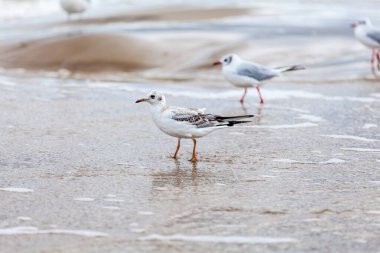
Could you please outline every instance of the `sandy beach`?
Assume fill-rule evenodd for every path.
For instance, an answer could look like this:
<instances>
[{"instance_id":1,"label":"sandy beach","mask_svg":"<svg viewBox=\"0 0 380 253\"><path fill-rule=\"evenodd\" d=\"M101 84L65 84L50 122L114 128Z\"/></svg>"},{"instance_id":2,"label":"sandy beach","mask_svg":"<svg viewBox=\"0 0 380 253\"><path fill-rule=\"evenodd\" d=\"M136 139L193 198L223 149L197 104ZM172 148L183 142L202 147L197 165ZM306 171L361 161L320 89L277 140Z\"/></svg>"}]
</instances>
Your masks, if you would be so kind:
<instances>
[{"instance_id":1,"label":"sandy beach","mask_svg":"<svg viewBox=\"0 0 380 253\"><path fill-rule=\"evenodd\" d=\"M39 17L19 18L19 13L8 15L0 27L0 117L0 253L59 252L351 252L377 252L380 247L380 173L380 79L371 73L369 65L370 51L356 41L349 26L351 20L364 15L372 17L374 23L380 24L374 13L378 2L366 1L360 10L355 2L348 6L342 0L327 4L270 1L266 4L222 1L202 5L197 1L191 6L174 5L155 7L131 1L115 9L102 9L96 6L83 16L67 21L64 14L51 14L43 8ZM175 149L176 139L161 133L152 122L148 105L134 103L151 89L164 92L170 105L204 108L209 112L226 115L254 114L253 122L216 132L199 140L197 164L189 162L192 146L191 141L183 141L178 161L170 158ZM307 70L287 74L266 83L261 90L267 102L261 107L254 89L249 91L247 103L243 108L238 101L243 91L226 82L212 63L224 54L233 52L271 67L298 64L306 66Z\"/></svg>"}]
</instances>

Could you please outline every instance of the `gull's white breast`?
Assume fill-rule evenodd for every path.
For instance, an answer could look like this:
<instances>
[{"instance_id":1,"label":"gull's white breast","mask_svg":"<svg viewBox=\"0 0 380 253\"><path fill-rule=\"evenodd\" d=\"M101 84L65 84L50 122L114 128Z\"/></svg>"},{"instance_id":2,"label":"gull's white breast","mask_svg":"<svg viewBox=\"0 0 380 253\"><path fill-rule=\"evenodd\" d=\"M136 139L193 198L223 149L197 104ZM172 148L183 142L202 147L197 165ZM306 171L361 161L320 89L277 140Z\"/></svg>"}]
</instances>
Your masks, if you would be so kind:
<instances>
[{"instance_id":1,"label":"gull's white breast","mask_svg":"<svg viewBox=\"0 0 380 253\"><path fill-rule=\"evenodd\" d=\"M66 12L70 14L75 13L79 13L83 12L88 8L89 4L89 2L85 0L60 0L60 3L62 7Z\"/></svg>"},{"instance_id":2,"label":"gull's white breast","mask_svg":"<svg viewBox=\"0 0 380 253\"><path fill-rule=\"evenodd\" d=\"M380 47L379 43L367 36L367 33L371 31L371 29L369 29L366 27L357 27L355 30L355 35L356 37L361 43L370 48L380 48Z\"/></svg>"},{"instance_id":3,"label":"gull's white breast","mask_svg":"<svg viewBox=\"0 0 380 253\"><path fill-rule=\"evenodd\" d=\"M254 87L258 86L259 82L255 79L250 77L237 74L236 68L235 68L232 66L224 66L222 70L223 75L227 81L228 81L235 86L244 88L249 87Z\"/></svg>"},{"instance_id":4,"label":"gull's white breast","mask_svg":"<svg viewBox=\"0 0 380 253\"><path fill-rule=\"evenodd\" d=\"M196 126L184 121L177 121L172 119L173 113L169 110L160 110L160 108L152 106L152 117L154 122L159 129L163 132L171 136L179 138L199 138L204 136L217 129L216 127L202 128L197 128Z\"/></svg>"}]
</instances>

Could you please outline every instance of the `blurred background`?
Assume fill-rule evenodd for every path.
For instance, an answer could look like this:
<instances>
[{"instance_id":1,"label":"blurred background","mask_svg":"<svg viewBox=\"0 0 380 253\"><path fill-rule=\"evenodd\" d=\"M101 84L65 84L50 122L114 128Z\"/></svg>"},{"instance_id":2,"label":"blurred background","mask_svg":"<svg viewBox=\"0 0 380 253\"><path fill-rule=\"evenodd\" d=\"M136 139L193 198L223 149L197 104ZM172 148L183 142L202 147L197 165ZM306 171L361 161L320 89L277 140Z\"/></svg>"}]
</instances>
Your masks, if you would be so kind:
<instances>
[{"instance_id":1,"label":"blurred background","mask_svg":"<svg viewBox=\"0 0 380 253\"><path fill-rule=\"evenodd\" d=\"M118 81L148 82L198 81L221 82L219 70L211 67L211 63L226 53L238 53L244 58L272 66L281 66L289 64L301 64L307 66L308 70L283 80L290 80L294 81L349 80L360 78L372 78L368 65L371 52L355 40L350 24L359 18L370 17L375 25L380 21L378 13L379 1L229 1L161 1L157 0L135 1L131 0L93 1L83 13L73 14L69 20L58 1L40 0L1 0L0 66L3 72L10 74L16 69L39 75L49 73L64 78L71 77Z\"/></svg>"}]
</instances>

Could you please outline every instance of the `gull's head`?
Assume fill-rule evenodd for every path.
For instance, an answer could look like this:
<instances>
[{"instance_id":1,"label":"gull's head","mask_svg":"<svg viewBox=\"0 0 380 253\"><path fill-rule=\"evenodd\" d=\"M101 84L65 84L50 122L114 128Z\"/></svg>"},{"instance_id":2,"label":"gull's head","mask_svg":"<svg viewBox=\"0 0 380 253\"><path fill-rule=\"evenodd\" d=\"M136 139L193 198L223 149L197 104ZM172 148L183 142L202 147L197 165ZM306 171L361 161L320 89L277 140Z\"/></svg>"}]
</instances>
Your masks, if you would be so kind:
<instances>
[{"instance_id":1,"label":"gull's head","mask_svg":"<svg viewBox=\"0 0 380 253\"><path fill-rule=\"evenodd\" d=\"M140 99L139 99L134 103L146 102L152 105L160 105L160 104L164 105L165 103L165 98L164 94L160 93L156 91L151 91L144 97Z\"/></svg>"},{"instance_id":2,"label":"gull's head","mask_svg":"<svg viewBox=\"0 0 380 253\"><path fill-rule=\"evenodd\" d=\"M353 23L351 25L352 28L362 27L366 26L370 26L371 24L371 22L369 18L362 18Z\"/></svg>"},{"instance_id":3,"label":"gull's head","mask_svg":"<svg viewBox=\"0 0 380 253\"><path fill-rule=\"evenodd\" d=\"M228 54L224 56L219 60L213 63L214 67L215 65L219 65L221 64L224 68L224 66L228 66L236 64L240 59L238 55L234 54Z\"/></svg>"}]
</instances>

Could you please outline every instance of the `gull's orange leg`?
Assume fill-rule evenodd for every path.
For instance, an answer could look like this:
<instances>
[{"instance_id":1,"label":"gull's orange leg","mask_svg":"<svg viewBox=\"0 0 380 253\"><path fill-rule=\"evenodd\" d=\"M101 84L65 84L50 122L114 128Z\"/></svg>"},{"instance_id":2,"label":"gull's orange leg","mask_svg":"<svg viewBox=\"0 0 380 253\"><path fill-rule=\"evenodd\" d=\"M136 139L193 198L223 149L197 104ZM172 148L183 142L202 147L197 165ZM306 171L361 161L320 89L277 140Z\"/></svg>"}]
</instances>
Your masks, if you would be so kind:
<instances>
[{"instance_id":1,"label":"gull's orange leg","mask_svg":"<svg viewBox=\"0 0 380 253\"><path fill-rule=\"evenodd\" d=\"M176 149L175 153L172 158L175 159L177 159L177 155L180 148L180 138L178 138L177 148Z\"/></svg>"},{"instance_id":2,"label":"gull's orange leg","mask_svg":"<svg viewBox=\"0 0 380 253\"><path fill-rule=\"evenodd\" d=\"M244 99L247 93L247 88L243 88L245 89L243 95L240 100L240 103L243 104L244 104Z\"/></svg>"},{"instance_id":3,"label":"gull's orange leg","mask_svg":"<svg viewBox=\"0 0 380 253\"><path fill-rule=\"evenodd\" d=\"M192 157L190 161L192 162L196 162L197 161L196 152L196 139L194 138L192 138L193 142L193 152Z\"/></svg>"},{"instance_id":4,"label":"gull's orange leg","mask_svg":"<svg viewBox=\"0 0 380 253\"><path fill-rule=\"evenodd\" d=\"M260 99L260 104L264 104L264 101L261 94L259 86L256 87L256 88L258 92Z\"/></svg>"}]
</instances>

